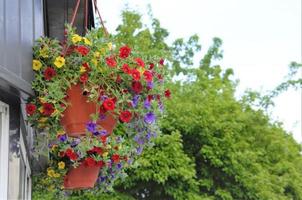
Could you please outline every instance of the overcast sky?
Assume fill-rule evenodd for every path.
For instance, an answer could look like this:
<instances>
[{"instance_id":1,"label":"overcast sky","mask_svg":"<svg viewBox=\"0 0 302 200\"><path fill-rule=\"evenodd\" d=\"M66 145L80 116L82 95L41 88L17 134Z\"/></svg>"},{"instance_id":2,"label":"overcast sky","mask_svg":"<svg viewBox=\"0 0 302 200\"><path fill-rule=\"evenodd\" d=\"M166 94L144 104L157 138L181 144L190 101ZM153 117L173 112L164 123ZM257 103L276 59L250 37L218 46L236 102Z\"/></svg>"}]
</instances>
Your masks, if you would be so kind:
<instances>
[{"instance_id":1,"label":"overcast sky","mask_svg":"<svg viewBox=\"0 0 302 200\"><path fill-rule=\"evenodd\" d=\"M213 37L220 37L223 41L223 45L224 57L220 64L225 68L233 68L235 73L235 78L240 80L237 95L240 96L245 89L250 88L255 90L264 92L273 88L281 82L288 71L288 64L292 61L301 62L301 0L186 0L99 0L99 6L103 17L110 32L114 32L115 28L121 21L121 10L125 7L125 3L130 8L137 11L146 16L147 14L147 5L150 4L153 12L154 17L158 18L163 26L170 32L169 41L181 37L187 38L191 35L195 33L199 35L202 48L204 53L211 42ZM284 128L292 133L297 141L302 142L301 113L301 90L297 91L291 90L275 99L276 106L271 112L271 118L284 122Z\"/></svg>"}]
</instances>

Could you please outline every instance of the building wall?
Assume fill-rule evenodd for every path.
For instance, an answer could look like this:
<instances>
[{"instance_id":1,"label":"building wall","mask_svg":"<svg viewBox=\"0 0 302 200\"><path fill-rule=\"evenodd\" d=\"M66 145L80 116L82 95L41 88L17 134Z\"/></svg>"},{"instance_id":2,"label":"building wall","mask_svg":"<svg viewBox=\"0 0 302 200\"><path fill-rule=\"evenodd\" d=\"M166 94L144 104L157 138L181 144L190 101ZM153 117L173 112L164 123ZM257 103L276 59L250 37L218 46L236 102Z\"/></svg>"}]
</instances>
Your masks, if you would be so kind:
<instances>
[{"instance_id":1,"label":"building wall","mask_svg":"<svg viewBox=\"0 0 302 200\"><path fill-rule=\"evenodd\" d=\"M32 93L30 83L33 77L32 67L32 46L35 39L44 34L43 15L43 0L0 0L0 79L2 79L10 85L19 90L28 94ZM4 82L0 84L3 86Z\"/></svg>"},{"instance_id":2,"label":"building wall","mask_svg":"<svg viewBox=\"0 0 302 200\"><path fill-rule=\"evenodd\" d=\"M9 107L8 132L1 132L0 134L6 134L9 138L6 151L0 152L8 154L8 166L4 166L0 164L0 169L5 169L8 174L8 180L0 180L0 188L7 188L7 194L2 194L2 197L7 197L7 199L18 199L31 200L31 167L29 164L29 157L33 141L33 130L26 121L25 106L25 102L28 96L32 94L31 85L31 80L33 79L32 62L32 47L35 40L44 34L44 29L43 0L0 0L0 103L4 103Z\"/></svg>"}]
</instances>

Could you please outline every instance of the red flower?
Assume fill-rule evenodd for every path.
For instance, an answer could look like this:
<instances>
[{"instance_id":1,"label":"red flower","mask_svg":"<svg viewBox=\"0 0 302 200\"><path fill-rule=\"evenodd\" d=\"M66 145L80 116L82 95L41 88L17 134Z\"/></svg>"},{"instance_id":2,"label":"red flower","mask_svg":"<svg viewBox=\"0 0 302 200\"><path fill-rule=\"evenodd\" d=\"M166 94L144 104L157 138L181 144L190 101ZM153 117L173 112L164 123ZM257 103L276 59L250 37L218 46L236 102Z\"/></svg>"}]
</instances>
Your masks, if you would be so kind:
<instances>
[{"instance_id":1,"label":"red flower","mask_svg":"<svg viewBox=\"0 0 302 200\"><path fill-rule=\"evenodd\" d=\"M128 64L123 64L122 68L123 72L130 75L131 74L131 70Z\"/></svg>"},{"instance_id":2,"label":"red flower","mask_svg":"<svg viewBox=\"0 0 302 200\"><path fill-rule=\"evenodd\" d=\"M55 68L54 70L52 67L47 67L44 72L44 76L45 80L51 80L56 74Z\"/></svg>"},{"instance_id":3,"label":"red flower","mask_svg":"<svg viewBox=\"0 0 302 200\"><path fill-rule=\"evenodd\" d=\"M80 78L80 82L85 83L88 81L88 77L89 78L87 73L85 73L81 75Z\"/></svg>"},{"instance_id":4,"label":"red flower","mask_svg":"<svg viewBox=\"0 0 302 200\"><path fill-rule=\"evenodd\" d=\"M138 66L142 67L146 66L145 65L144 61L140 58L135 58L135 60Z\"/></svg>"},{"instance_id":5,"label":"red flower","mask_svg":"<svg viewBox=\"0 0 302 200\"><path fill-rule=\"evenodd\" d=\"M105 144L107 140L107 136L101 136L100 138L103 144Z\"/></svg>"},{"instance_id":6,"label":"red flower","mask_svg":"<svg viewBox=\"0 0 302 200\"><path fill-rule=\"evenodd\" d=\"M105 165L105 162L103 161L97 161L97 164L95 164L101 168Z\"/></svg>"},{"instance_id":7,"label":"red flower","mask_svg":"<svg viewBox=\"0 0 302 200\"><path fill-rule=\"evenodd\" d=\"M75 49L75 47L76 46L72 45L68 47L66 51L66 55L70 55Z\"/></svg>"},{"instance_id":8,"label":"red flower","mask_svg":"<svg viewBox=\"0 0 302 200\"><path fill-rule=\"evenodd\" d=\"M118 163L120 160L120 156L117 154L113 154L111 158L112 159L114 163Z\"/></svg>"},{"instance_id":9,"label":"red flower","mask_svg":"<svg viewBox=\"0 0 302 200\"><path fill-rule=\"evenodd\" d=\"M130 122L130 121L132 117L132 113L130 111L126 110L126 111L121 112L119 118L122 122L126 122L126 123Z\"/></svg>"},{"instance_id":10,"label":"red flower","mask_svg":"<svg viewBox=\"0 0 302 200\"><path fill-rule=\"evenodd\" d=\"M77 48L76 46L76 51L78 51L81 55L86 56L89 52L89 48L88 48L84 46L78 46Z\"/></svg>"},{"instance_id":11,"label":"red flower","mask_svg":"<svg viewBox=\"0 0 302 200\"><path fill-rule=\"evenodd\" d=\"M113 99L107 99L103 102L103 106L106 111L110 110L114 110L115 106L115 101L114 103Z\"/></svg>"},{"instance_id":12,"label":"red flower","mask_svg":"<svg viewBox=\"0 0 302 200\"><path fill-rule=\"evenodd\" d=\"M89 167L92 167L96 165L96 161L91 157L87 157L85 160L85 164Z\"/></svg>"},{"instance_id":13,"label":"red flower","mask_svg":"<svg viewBox=\"0 0 302 200\"><path fill-rule=\"evenodd\" d=\"M85 46L78 46L76 49L81 55L86 56L89 52L90 51L89 48L88 48Z\"/></svg>"},{"instance_id":14,"label":"red flower","mask_svg":"<svg viewBox=\"0 0 302 200\"><path fill-rule=\"evenodd\" d=\"M72 161L77 160L78 156L77 154L73 152L73 153L69 156L70 160L74 160Z\"/></svg>"},{"instance_id":15,"label":"red flower","mask_svg":"<svg viewBox=\"0 0 302 200\"><path fill-rule=\"evenodd\" d=\"M119 51L119 57L123 59L127 58L130 54L131 52L131 48L128 47L128 46L124 46L120 48Z\"/></svg>"},{"instance_id":16,"label":"red flower","mask_svg":"<svg viewBox=\"0 0 302 200\"><path fill-rule=\"evenodd\" d=\"M116 60L112 57L107 57L106 60L106 64L110 67L115 67L117 64Z\"/></svg>"},{"instance_id":17,"label":"red flower","mask_svg":"<svg viewBox=\"0 0 302 200\"><path fill-rule=\"evenodd\" d=\"M46 116L50 116L54 111L55 110L53 104L49 103L43 103L42 108L43 106L43 110L42 114Z\"/></svg>"},{"instance_id":18,"label":"red flower","mask_svg":"<svg viewBox=\"0 0 302 200\"><path fill-rule=\"evenodd\" d=\"M137 81L140 80L140 73L137 69L133 69L132 71L132 75L133 79Z\"/></svg>"},{"instance_id":19,"label":"red flower","mask_svg":"<svg viewBox=\"0 0 302 200\"><path fill-rule=\"evenodd\" d=\"M91 71L91 67L90 69L89 64L85 62L86 63L84 63L81 65L85 68L86 72L87 72Z\"/></svg>"},{"instance_id":20,"label":"red flower","mask_svg":"<svg viewBox=\"0 0 302 200\"><path fill-rule=\"evenodd\" d=\"M157 100L160 101L161 100L161 96L160 95L156 95Z\"/></svg>"},{"instance_id":21,"label":"red flower","mask_svg":"<svg viewBox=\"0 0 302 200\"><path fill-rule=\"evenodd\" d=\"M116 81L117 83L121 83L122 81L122 79L120 75L117 75Z\"/></svg>"},{"instance_id":22,"label":"red flower","mask_svg":"<svg viewBox=\"0 0 302 200\"><path fill-rule=\"evenodd\" d=\"M151 72L146 70L143 74L146 81L151 82L153 79L152 73Z\"/></svg>"},{"instance_id":23,"label":"red flower","mask_svg":"<svg viewBox=\"0 0 302 200\"><path fill-rule=\"evenodd\" d=\"M65 153L63 152L59 152L59 157L64 157L65 155Z\"/></svg>"},{"instance_id":24,"label":"red flower","mask_svg":"<svg viewBox=\"0 0 302 200\"><path fill-rule=\"evenodd\" d=\"M149 102L150 102L154 99L153 95L148 95L147 97Z\"/></svg>"},{"instance_id":25,"label":"red flower","mask_svg":"<svg viewBox=\"0 0 302 200\"><path fill-rule=\"evenodd\" d=\"M33 115L36 110L36 105L30 103L26 105L26 111L28 115Z\"/></svg>"},{"instance_id":26,"label":"red flower","mask_svg":"<svg viewBox=\"0 0 302 200\"><path fill-rule=\"evenodd\" d=\"M159 80L162 80L163 78L161 74L158 74L157 77Z\"/></svg>"},{"instance_id":27,"label":"red flower","mask_svg":"<svg viewBox=\"0 0 302 200\"><path fill-rule=\"evenodd\" d=\"M160 65L164 65L164 59L162 57L159 62Z\"/></svg>"},{"instance_id":28,"label":"red flower","mask_svg":"<svg viewBox=\"0 0 302 200\"><path fill-rule=\"evenodd\" d=\"M152 63L149 64L149 69L152 70L153 69L155 65Z\"/></svg>"},{"instance_id":29,"label":"red flower","mask_svg":"<svg viewBox=\"0 0 302 200\"><path fill-rule=\"evenodd\" d=\"M164 93L165 97L170 98L171 94L170 90L168 89L164 92L165 94Z\"/></svg>"},{"instance_id":30,"label":"red flower","mask_svg":"<svg viewBox=\"0 0 302 200\"><path fill-rule=\"evenodd\" d=\"M68 148L65 153L69 158L73 152L73 150L69 148L69 150Z\"/></svg>"},{"instance_id":31,"label":"red flower","mask_svg":"<svg viewBox=\"0 0 302 200\"><path fill-rule=\"evenodd\" d=\"M142 90L143 89L142 84L138 81L133 81L132 84L132 90L137 94L139 94Z\"/></svg>"},{"instance_id":32,"label":"red flower","mask_svg":"<svg viewBox=\"0 0 302 200\"><path fill-rule=\"evenodd\" d=\"M95 147L89 151L92 151L90 152L96 153L100 155L102 155L103 151L101 147Z\"/></svg>"}]
</instances>

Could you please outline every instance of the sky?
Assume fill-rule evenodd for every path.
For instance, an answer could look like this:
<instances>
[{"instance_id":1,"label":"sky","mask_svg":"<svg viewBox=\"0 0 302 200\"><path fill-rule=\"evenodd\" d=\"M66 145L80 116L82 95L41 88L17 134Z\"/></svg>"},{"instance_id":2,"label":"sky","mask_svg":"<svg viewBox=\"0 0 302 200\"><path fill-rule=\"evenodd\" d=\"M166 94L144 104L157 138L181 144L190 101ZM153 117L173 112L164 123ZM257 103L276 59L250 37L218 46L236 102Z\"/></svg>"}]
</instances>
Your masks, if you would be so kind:
<instances>
[{"instance_id":1,"label":"sky","mask_svg":"<svg viewBox=\"0 0 302 200\"><path fill-rule=\"evenodd\" d=\"M220 64L223 68L232 68L234 71L234 79L240 80L236 94L239 98L247 88L265 93L266 91L271 90L283 81L288 71L288 66L291 61L302 62L301 37L301 0L190 0L99 0L98 5L109 32L113 33L117 25L121 23L121 12L126 6L131 9L137 11L143 15L143 19L147 22L148 3L150 4L154 17L160 20L162 27L166 28L170 34L168 40L170 42L177 38L183 37L186 38L196 33L200 38L200 42L202 46L202 52L200 58L211 44L213 37L220 37L223 41L223 45L224 57ZM301 89L296 91L291 89L274 99L275 107L269 111L270 117L283 123L283 127L288 131L292 133L294 137L298 142L302 142L302 127L301 120L302 116L301 111L302 93ZM302 71L298 74L302 75Z\"/></svg>"}]
</instances>

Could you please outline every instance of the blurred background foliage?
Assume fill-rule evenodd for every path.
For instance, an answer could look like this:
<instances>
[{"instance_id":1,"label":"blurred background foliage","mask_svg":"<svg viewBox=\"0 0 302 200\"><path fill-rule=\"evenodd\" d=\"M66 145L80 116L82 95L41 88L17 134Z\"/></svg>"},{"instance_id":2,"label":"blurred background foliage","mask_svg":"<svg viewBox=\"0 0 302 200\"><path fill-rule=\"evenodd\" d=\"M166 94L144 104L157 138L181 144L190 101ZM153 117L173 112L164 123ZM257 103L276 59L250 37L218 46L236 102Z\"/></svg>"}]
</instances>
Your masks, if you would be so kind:
<instances>
[{"instance_id":1,"label":"blurred background foliage","mask_svg":"<svg viewBox=\"0 0 302 200\"><path fill-rule=\"evenodd\" d=\"M116 43L123 43L139 50L148 52L152 55L158 55L166 58L167 70L168 77L165 83L172 91L172 99L166 102L164 118L160 122L161 130L153 148L145 150L143 154L128 171L128 178L117 182L112 192L105 194L100 194L96 191L76 191L67 193L63 195L54 189L48 190L41 183L44 178L36 174L33 178L33 199L83 199L87 200L102 199L118 200L137 199L153 199L157 200L180 199L214 199L229 200L233 199L248 200L280 200L287 199L298 200L302 199L302 166L301 145L296 142L291 135L284 130L279 122L272 121L266 112L266 108L273 103L272 98L291 87L301 88L301 78L295 78L301 64L293 62L290 66L288 78L268 94L263 95L253 91L248 91L240 99L235 98L236 82L231 79L233 73L232 69L223 70L217 63L224 57L221 50L222 40L214 37L212 45L205 53L198 66L194 66L194 54L202 49L196 34L186 40L181 38L170 45L166 41L169 32L161 27L158 19L150 18L150 25L144 26L138 13L127 10L122 13L122 23L116 30L116 34L112 36Z\"/></svg>"}]
</instances>

